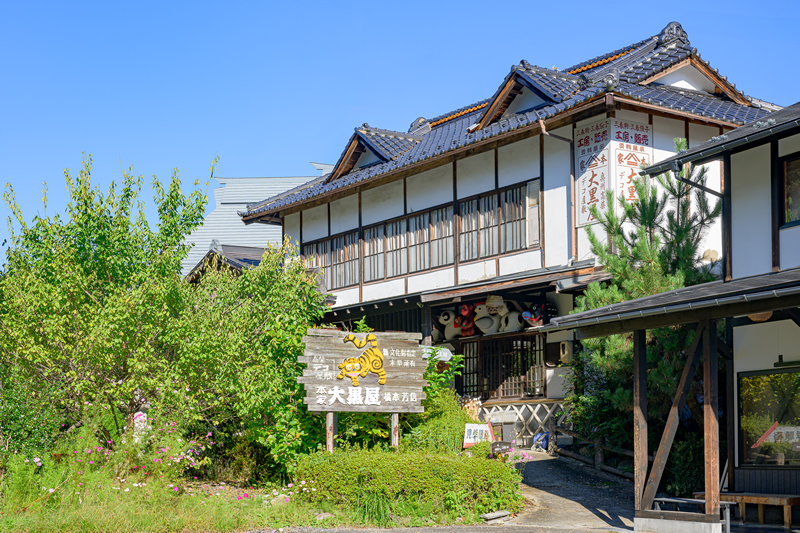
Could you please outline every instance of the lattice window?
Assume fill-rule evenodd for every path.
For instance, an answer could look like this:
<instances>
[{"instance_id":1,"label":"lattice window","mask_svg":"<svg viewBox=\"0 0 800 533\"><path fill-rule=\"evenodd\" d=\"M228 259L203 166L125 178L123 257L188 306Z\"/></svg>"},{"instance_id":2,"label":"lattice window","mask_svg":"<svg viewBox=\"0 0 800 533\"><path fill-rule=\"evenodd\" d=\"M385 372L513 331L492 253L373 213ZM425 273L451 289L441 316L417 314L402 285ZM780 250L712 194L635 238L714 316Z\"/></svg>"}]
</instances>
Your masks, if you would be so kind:
<instances>
[{"instance_id":1,"label":"lattice window","mask_svg":"<svg viewBox=\"0 0 800 533\"><path fill-rule=\"evenodd\" d=\"M409 217L408 222L409 230L408 235L409 247L408 245L409 267L409 272L414 272L430 269L430 213L423 213L419 215Z\"/></svg>"},{"instance_id":2,"label":"lattice window","mask_svg":"<svg viewBox=\"0 0 800 533\"><path fill-rule=\"evenodd\" d=\"M454 260L453 215L453 207L449 206L431 211L431 230L430 234L431 252L431 268L452 264Z\"/></svg>"},{"instance_id":3,"label":"lattice window","mask_svg":"<svg viewBox=\"0 0 800 533\"><path fill-rule=\"evenodd\" d=\"M384 225L364 229L364 281L367 282L384 279Z\"/></svg>"},{"instance_id":4,"label":"lattice window","mask_svg":"<svg viewBox=\"0 0 800 533\"><path fill-rule=\"evenodd\" d=\"M502 252L504 253L523 249L527 247L526 228L526 185L508 190L500 194L500 198L502 214L501 232L502 238Z\"/></svg>"},{"instance_id":5,"label":"lattice window","mask_svg":"<svg viewBox=\"0 0 800 533\"><path fill-rule=\"evenodd\" d=\"M308 244L303 247L303 253L306 263L309 267L318 267L322 269L325 284L328 289L332 289L331 280L330 257L330 239L316 243Z\"/></svg>"},{"instance_id":6,"label":"lattice window","mask_svg":"<svg viewBox=\"0 0 800 533\"><path fill-rule=\"evenodd\" d=\"M500 214L498 206L498 195L494 195L479 198L479 243L480 257L490 257L498 254L499 250L499 220Z\"/></svg>"},{"instance_id":7,"label":"lattice window","mask_svg":"<svg viewBox=\"0 0 800 533\"><path fill-rule=\"evenodd\" d=\"M331 273L332 283L331 288L336 289L359 284L358 244L358 233L355 232L331 239Z\"/></svg>"},{"instance_id":8,"label":"lattice window","mask_svg":"<svg viewBox=\"0 0 800 533\"><path fill-rule=\"evenodd\" d=\"M459 246L460 244L459 257L460 261L470 261L478 258L478 200L474 199L460 203L460 223Z\"/></svg>"},{"instance_id":9,"label":"lattice window","mask_svg":"<svg viewBox=\"0 0 800 533\"><path fill-rule=\"evenodd\" d=\"M459 394L471 397L479 397L483 400L496 399L536 397L545 397L544 338L537 334L523 335L460 342L460 348L464 356L464 369L456 384Z\"/></svg>"},{"instance_id":10,"label":"lattice window","mask_svg":"<svg viewBox=\"0 0 800 533\"><path fill-rule=\"evenodd\" d=\"M385 224L386 244L386 273L387 277L392 277L406 274L408 270L407 228L407 220L403 219Z\"/></svg>"}]
</instances>

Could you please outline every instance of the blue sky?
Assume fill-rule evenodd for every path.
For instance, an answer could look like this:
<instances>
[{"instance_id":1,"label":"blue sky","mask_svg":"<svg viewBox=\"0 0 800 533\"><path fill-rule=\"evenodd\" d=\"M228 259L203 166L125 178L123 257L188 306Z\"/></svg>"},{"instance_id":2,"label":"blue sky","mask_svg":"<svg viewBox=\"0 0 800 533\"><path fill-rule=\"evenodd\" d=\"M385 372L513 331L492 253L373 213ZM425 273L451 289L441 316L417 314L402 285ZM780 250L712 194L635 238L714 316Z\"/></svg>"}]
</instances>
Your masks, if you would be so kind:
<instances>
[{"instance_id":1,"label":"blue sky","mask_svg":"<svg viewBox=\"0 0 800 533\"><path fill-rule=\"evenodd\" d=\"M418 116L431 117L491 96L511 65L524 58L534 64L563 68L658 33L669 21L679 20L702 55L747 94L786 106L800 99L796 54L800 46L800 10L794 2L703 2L558 2L427 2L127 2L4 2L0 15L0 184L12 183L27 219L41 210L42 181L50 185L50 210L62 210L67 203L62 170L79 171L83 152L94 157L93 182L104 188L121 177L121 166L167 181L176 166L188 188L194 179L206 180L213 157L219 156L219 177L315 175L308 161L335 162L356 125L366 122L373 126L404 131ZM6 209L3 204L0 242L7 238Z\"/></svg>"}]
</instances>

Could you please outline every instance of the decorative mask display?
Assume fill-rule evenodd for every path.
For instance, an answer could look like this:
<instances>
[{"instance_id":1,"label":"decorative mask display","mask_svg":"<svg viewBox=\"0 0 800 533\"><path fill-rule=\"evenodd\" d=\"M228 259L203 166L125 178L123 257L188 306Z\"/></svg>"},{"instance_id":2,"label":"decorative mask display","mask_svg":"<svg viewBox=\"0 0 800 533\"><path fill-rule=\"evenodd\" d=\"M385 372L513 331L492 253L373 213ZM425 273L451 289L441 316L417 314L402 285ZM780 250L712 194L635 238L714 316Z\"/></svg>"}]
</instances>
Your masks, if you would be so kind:
<instances>
[{"instance_id":1,"label":"decorative mask display","mask_svg":"<svg viewBox=\"0 0 800 533\"><path fill-rule=\"evenodd\" d=\"M452 311L447 310L442 312L439 318L439 322L445 326L444 333L445 340L450 340L462 336L461 325L461 318L456 316Z\"/></svg>"},{"instance_id":2,"label":"decorative mask display","mask_svg":"<svg viewBox=\"0 0 800 533\"><path fill-rule=\"evenodd\" d=\"M501 316L497 314L491 314L486 303L480 303L475 308L475 325L484 335L498 332L500 323Z\"/></svg>"},{"instance_id":3,"label":"decorative mask display","mask_svg":"<svg viewBox=\"0 0 800 533\"><path fill-rule=\"evenodd\" d=\"M473 304L464 304L460 306L461 324L461 333L462 337L466 337L473 336L477 334L474 321L475 317L474 308Z\"/></svg>"},{"instance_id":4,"label":"decorative mask display","mask_svg":"<svg viewBox=\"0 0 800 533\"><path fill-rule=\"evenodd\" d=\"M523 329L525 323L520 312L516 311L511 311L501 318L500 325L500 331L505 332L515 332Z\"/></svg>"}]
</instances>

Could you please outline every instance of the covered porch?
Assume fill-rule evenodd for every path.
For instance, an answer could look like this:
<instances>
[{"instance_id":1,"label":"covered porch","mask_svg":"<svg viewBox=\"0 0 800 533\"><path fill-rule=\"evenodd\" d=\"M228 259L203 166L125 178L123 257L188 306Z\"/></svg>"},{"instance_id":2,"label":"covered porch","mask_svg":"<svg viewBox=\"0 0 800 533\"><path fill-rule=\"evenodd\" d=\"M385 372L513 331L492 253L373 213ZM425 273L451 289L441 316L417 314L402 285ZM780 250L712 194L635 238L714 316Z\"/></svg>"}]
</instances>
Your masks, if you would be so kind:
<instances>
[{"instance_id":1,"label":"covered porch","mask_svg":"<svg viewBox=\"0 0 800 533\"><path fill-rule=\"evenodd\" d=\"M572 329L577 340L616 334L632 334L634 387L634 423L635 481L634 494L635 530L656 532L679 531L715 532L723 530L720 520L720 498L729 499L728 493L756 493L794 496L800 494L800 453L765 453L763 443L787 439L788 426L800 425L800 418L795 424L795 397L800 409L800 379L785 378L779 389L769 389L783 400L770 407L756 399L743 400L741 389L753 390L751 376L758 375L800 373L800 343L792 354L771 354L766 350L757 357L762 372L752 372L752 360L747 372L737 372L735 338L743 338L735 328L750 326L757 335L759 324L781 321L785 327L800 328L800 268L724 282L720 281L686 288L553 319L543 330L550 333ZM702 360L705 475L704 512L653 510L653 506L694 375ZM648 464L647 379L646 330L679 325L691 327L695 332L693 343L687 350L687 358L651 468ZM728 430L724 455L728 460L726 493L721 494L721 472L724 463L720 460L719 401L721 389L726 399L724 410ZM742 406L761 409L760 416L771 420L765 432L757 431L753 423L741 424ZM800 451L800 435L793 434L791 438L799 442L787 449ZM724 363L724 372L719 369L720 356ZM718 327L723 319L725 328Z\"/></svg>"}]
</instances>

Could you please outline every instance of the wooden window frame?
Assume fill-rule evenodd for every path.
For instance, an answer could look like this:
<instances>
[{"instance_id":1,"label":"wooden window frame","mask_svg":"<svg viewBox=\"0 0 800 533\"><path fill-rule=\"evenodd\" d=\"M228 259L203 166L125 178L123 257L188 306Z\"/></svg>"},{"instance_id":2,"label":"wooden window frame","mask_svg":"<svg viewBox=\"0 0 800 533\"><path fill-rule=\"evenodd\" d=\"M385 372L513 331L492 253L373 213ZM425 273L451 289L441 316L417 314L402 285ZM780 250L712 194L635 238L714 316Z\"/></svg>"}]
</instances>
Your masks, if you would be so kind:
<instances>
[{"instance_id":1,"label":"wooden window frame","mask_svg":"<svg viewBox=\"0 0 800 533\"><path fill-rule=\"evenodd\" d=\"M306 261L305 248L314 245L318 249L319 245L329 241L328 249L326 253L327 257L327 264L321 267L327 283L330 282L328 286L328 290L342 290L360 286L359 280L361 277L361 272L362 258L359 252L360 242L359 230L356 228L327 237L308 242L303 243L302 258ZM345 238L349 235L355 235L355 241L351 245L355 244L356 262L356 279L353 283L339 287L334 287L333 268L334 267L333 256L334 248L333 243L335 239ZM336 265L345 264L352 260L346 259L345 261L336 263ZM327 268L328 272L324 272Z\"/></svg>"},{"instance_id":2,"label":"wooden window frame","mask_svg":"<svg viewBox=\"0 0 800 533\"><path fill-rule=\"evenodd\" d=\"M800 160L800 152L796 152L791 154L778 158L779 176L779 207L780 211L779 216L779 229L791 228L800 225L800 219L786 223L786 203L787 197L786 182L788 171L787 167L789 163Z\"/></svg>"}]
</instances>

